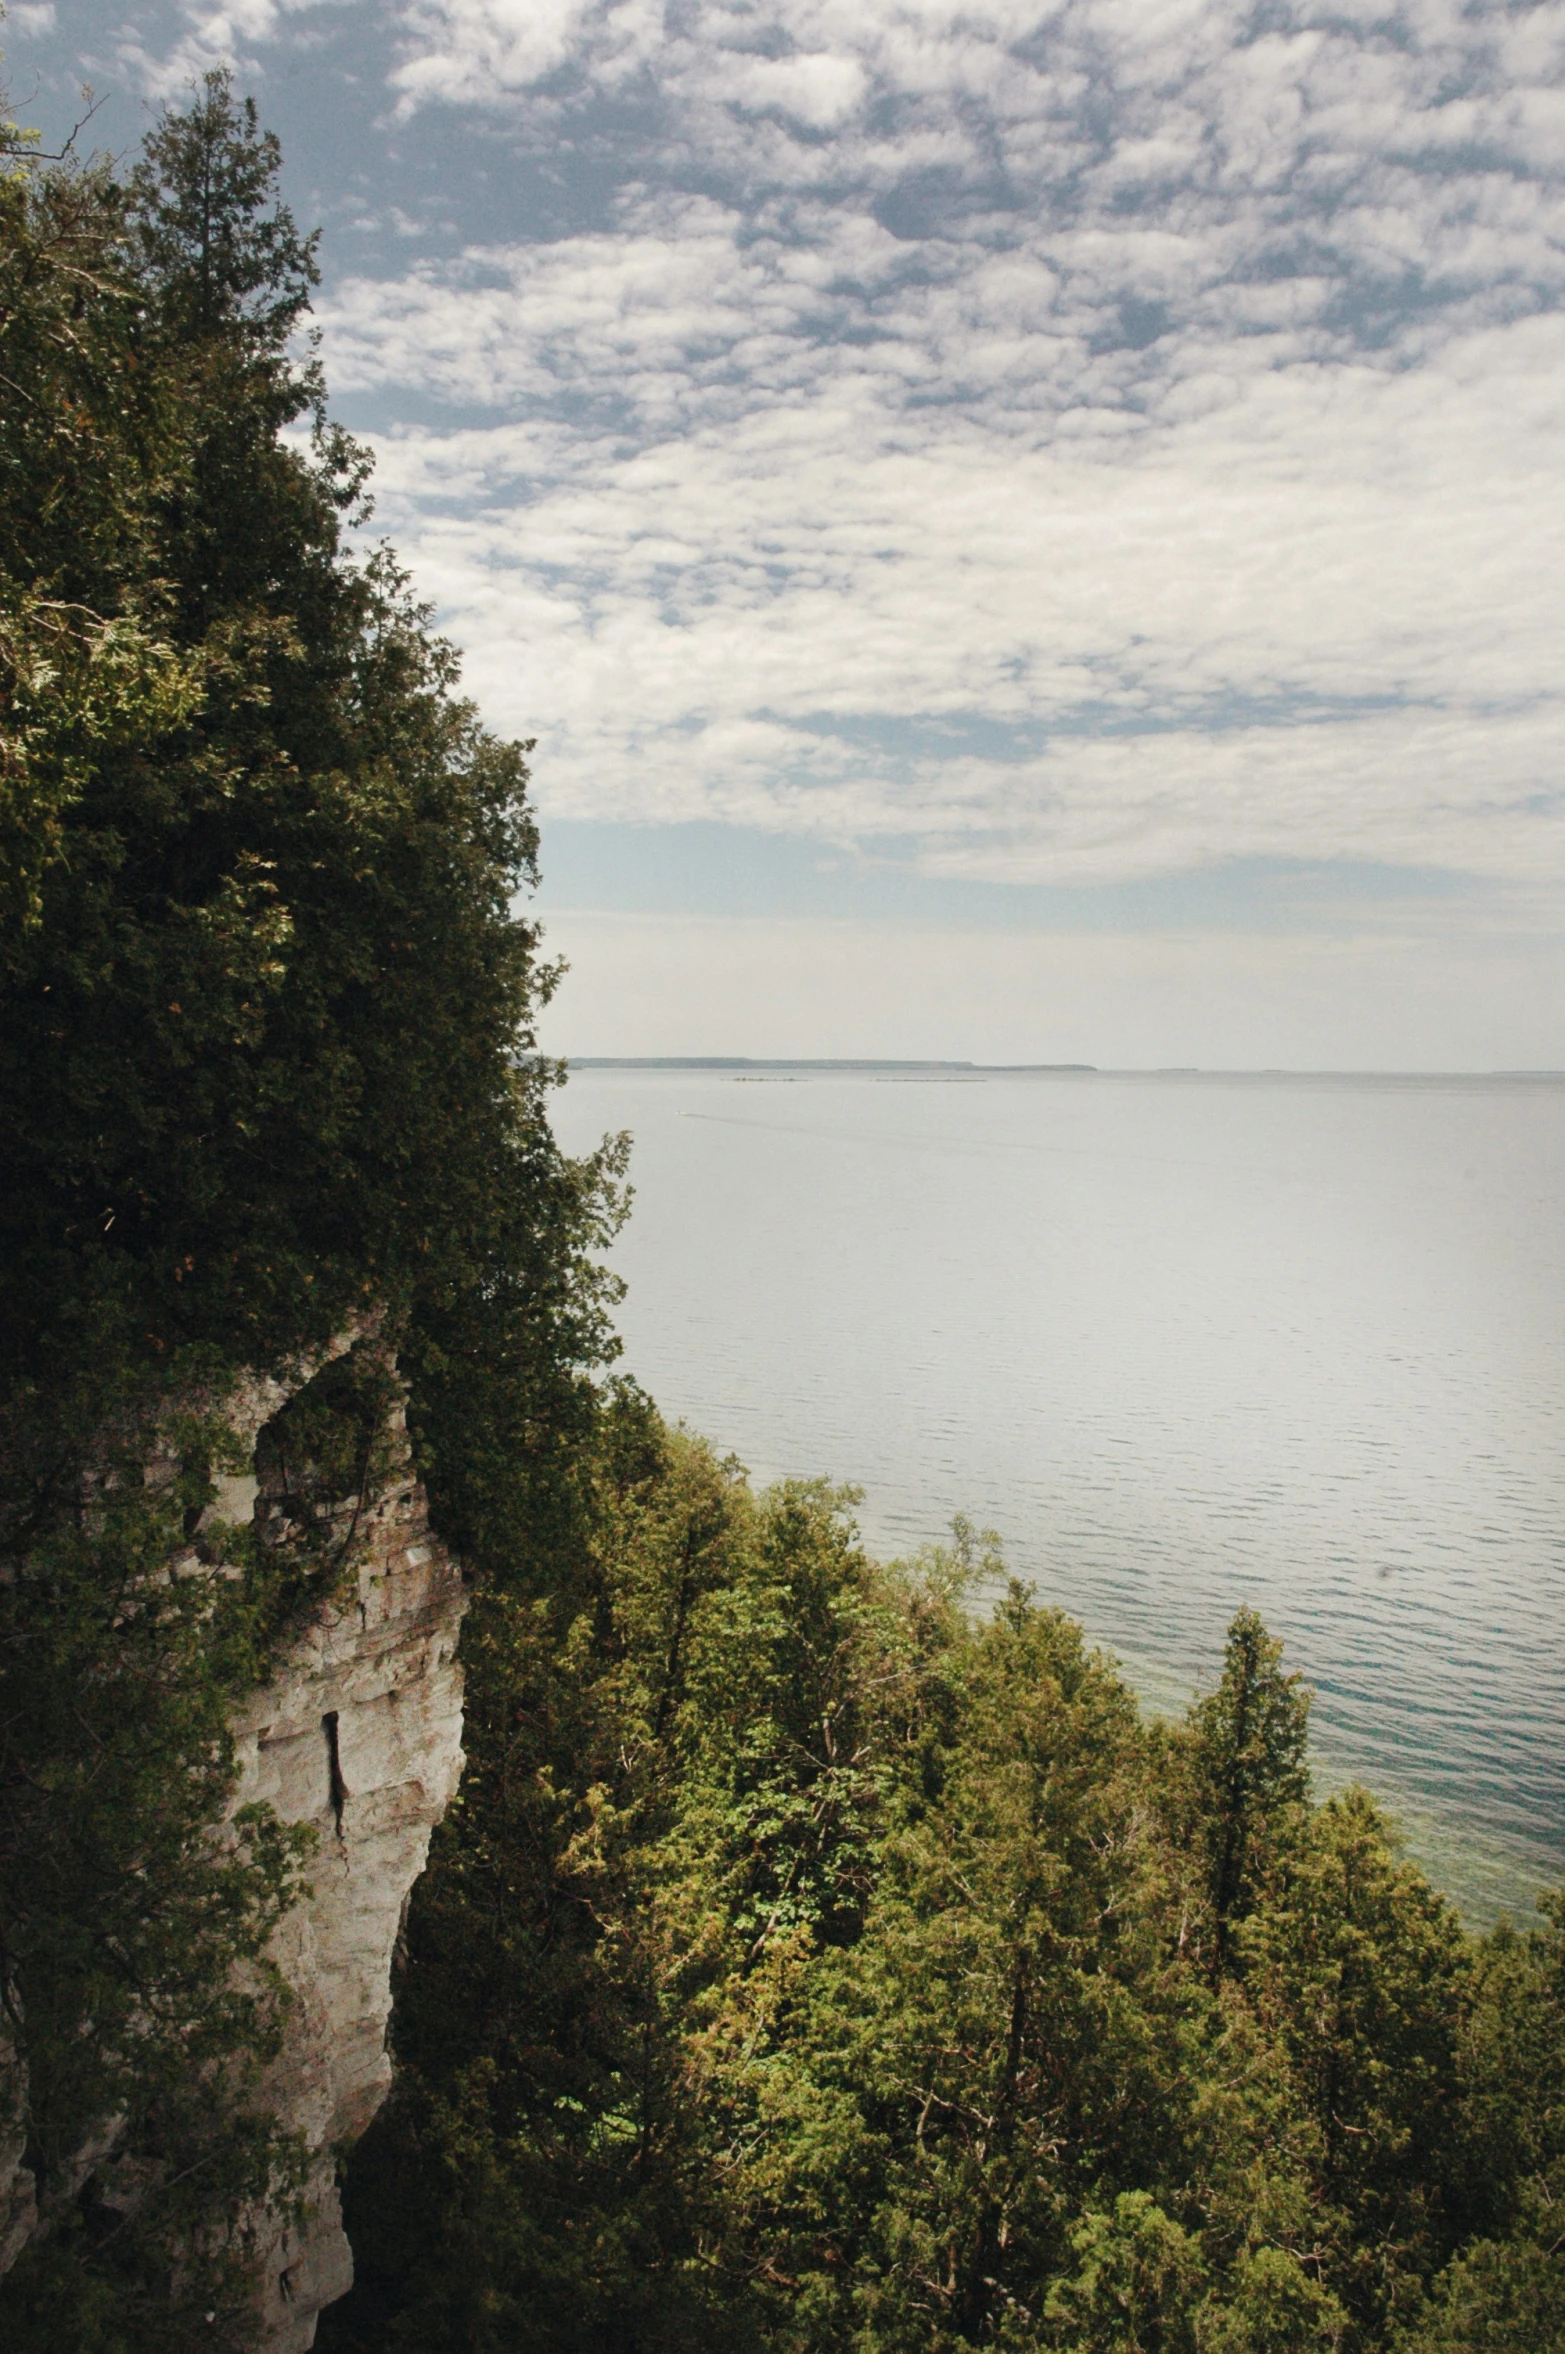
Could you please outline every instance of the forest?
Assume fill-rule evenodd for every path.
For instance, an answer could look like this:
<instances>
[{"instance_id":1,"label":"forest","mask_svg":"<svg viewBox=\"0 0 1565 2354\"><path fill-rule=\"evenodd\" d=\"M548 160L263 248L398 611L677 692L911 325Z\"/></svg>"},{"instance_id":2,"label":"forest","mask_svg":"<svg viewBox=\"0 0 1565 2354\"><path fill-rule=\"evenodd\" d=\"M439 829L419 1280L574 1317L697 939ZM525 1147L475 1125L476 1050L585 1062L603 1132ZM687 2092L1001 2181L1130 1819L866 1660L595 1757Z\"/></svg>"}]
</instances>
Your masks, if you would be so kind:
<instances>
[{"instance_id":1,"label":"forest","mask_svg":"<svg viewBox=\"0 0 1565 2354\"><path fill-rule=\"evenodd\" d=\"M278 145L218 72L126 162L46 156L13 124L0 133L0 2051L25 2070L27 2152L51 2220L0 2282L0 2342L22 2354L244 2349L243 2216L298 2177L254 2090L289 2000L267 1943L310 1875L310 1842L261 1808L213 1841L234 1766L226 1716L326 1589L234 1533L207 1580L159 1574L232 1467L206 1397L375 1311L395 1339L420 1474L468 1577L466 1774L414 1897L396 1959L393 2096L341 2169L358 2285L321 2323L327 2354L717 2354L1044 2354L1558 2354L1565 2346L1565 1896L1477 1936L1411 1861L1371 1793L1311 1791L1307 1690L1248 1610L1183 1720L1152 1719L1081 1628L1015 1581L981 1530L890 1564L859 1543L850 1493L802 1481L762 1491L618 1373L606 1248L627 1208L625 1140L573 1161L555 1145L535 1020L558 977L525 910L539 855L525 755L485 732L425 607L371 526L369 457L331 421L307 320L317 252L280 200ZM357 1463L379 1404L345 1379L310 1442L320 1464Z\"/></svg>"},{"instance_id":2,"label":"forest","mask_svg":"<svg viewBox=\"0 0 1565 2354\"><path fill-rule=\"evenodd\" d=\"M350 2164L347 2193L361 2284L322 2328L328 2348L479 2348L1078 2349L1080 2354L1277 2354L1301 2348L1536 2349L1560 2345L1565 1923L1471 1940L1362 1790L1309 1803L1306 1695L1253 1613L1236 1618L1215 1686L1182 1723L1145 1723L1110 1661L1014 1583L996 1610L972 1605L1002 1566L970 1528L914 1562L877 1566L854 1541L848 1498L811 1484L753 1494L742 1474L625 1388L608 1391L587 1463L574 1574L547 1593L489 1588L470 1657L472 1763L415 1903L396 2021L401 2088Z\"/></svg>"}]
</instances>

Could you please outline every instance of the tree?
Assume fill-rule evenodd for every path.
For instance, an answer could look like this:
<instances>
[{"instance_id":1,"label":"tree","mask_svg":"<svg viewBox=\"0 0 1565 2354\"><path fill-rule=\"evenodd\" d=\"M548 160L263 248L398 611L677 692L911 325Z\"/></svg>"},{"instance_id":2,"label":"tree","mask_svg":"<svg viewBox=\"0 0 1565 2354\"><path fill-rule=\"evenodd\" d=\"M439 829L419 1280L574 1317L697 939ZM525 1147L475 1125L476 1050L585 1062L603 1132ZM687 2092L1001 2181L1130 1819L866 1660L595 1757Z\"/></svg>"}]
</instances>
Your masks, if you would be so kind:
<instances>
[{"instance_id":1,"label":"tree","mask_svg":"<svg viewBox=\"0 0 1565 2354\"><path fill-rule=\"evenodd\" d=\"M713 2347L774 2354L1449 2354L1480 2326L1509 2354L1528 2298L1552 2313L1560 2068L1558 1936L1502 1932L1477 1949L1359 1793L1311 1809L1298 1781L1300 1703L1263 1628L1232 1648L1215 1753L1242 1752L1231 1695L1270 1691L1271 1768L1240 1783L1250 1830L1227 1967L1214 1984L1209 1949L1179 1934L1194 1825L1190 1747L1140 1724L1124 1686L1071 1623L1014 1588L991 1620L963 1612L972 1544L881 1569L854 1543L841 1496L803 1482L753 1496L736 1473L622 1387L597 1406L554 1584L498 1579L476 1605L470 1782L414 1903L397 2022L399 2089L350 2169L346 2201L362 2282L322 2327L322 2354L503 2350L520 2334L551 2354ZM1195 1850L1203 1877L1221 1846L1202 1828Z\"/></svg>"},{"instance_id":2,"label":"tree","mask_svg":"<svg viewBox=\"0 0 1565 2354\"><path fill-rule=\"evenodd\" d=\"M1541 1901L1541 1925L1522 1933L1504 1919L1477 1948L1460 2058L1463 2083L1464 2233L1473 2232L1458 2258L1434 2281L1427 2303L1396 2342L1399 2354L1556 2354L1565 2348L1565 1896L1556 1891Z\"/></svg>"},{"instance_id":3,"label":"tree","mask_svg":"<svg viewBox=\"0 0 1565 2354\"><path fill-rule=\"evenodd\" d=\"M1227 1634L1223 1674L1216 1691L1191 1710L1189 1755L1198 1835L1205 1852L1207 1897L1212 1924L1211 1969L1219 1977L1232 1965L1235 1926L1253 1907L1283 1843L1299 1820L1308 1789L1306 1754L1309 1699L1299 1675L1282 1673L1282 1647L1252 1608L1238 1611Z\"/></svg>"},{"instance_id":4,"label":"tree","mask_svg":"<svg viewBox=\"0 0 1565 2354\"><path fill-rule=\"evenodd\" d=\"M425 1466L449 1522L479 1526L503 1456L506 1497L564 1494L566 1442L610 1339L592 1253L614 1220L614 1154L571 1164L553 1146L545 1101L560 1073L534 1052L533 1023L553 978L516 903L537 872L523 747L493 740L456 691L456 664L387 551L359 552L364 457L326 421L319 369L295 355L315 260L277 196L278 150L223 74L207 75L188 111L160 116L132 177L6 152L0 190L0 1124L0 1977L30 2088L32 2142L68 2215L0 2289L8 2334L35 2327L86 2346L214 2342L202 2312L169 2303L190 2262L284 2159L243 2104L245 2074L273 2031L274 1985L233 1993L297 1881L299 1853L261 1816L225 1852L211 1835L232 1775L225 1723L235 1695L264 1674L287 1612L271 1565L234 1533L221 1579L168 1582L165 1565L211 1501L225 1431L210 1406L239 1367L273 1368L372 1309L402 1349ZM89 2130L120 2117L115 2150L76 2181Z\"/></svg>"},{"instance_id":5,"label":"tree","mask_svg":"<svg viewBox=\"0 0 1565 2354\"><path fill-rule=\"evenodd\" d=\"M1351 1790L1327 1801L1308 1823L1281 1890L1245 1928L1245 1959L1259 1980L1254 1998L1272 2024L1315 2134L1314 2174L1322 2240L1336 2243L1321 2275L1363 2327L1378 2329L1407 2309L1409 2289L1445 2261L1460 2233L1463 2173L1460 2057L1471 1965L1456 1915L1415 1867L1399 1861L1390 1829L1365 1791Z\"/></svg>"},{"instance_id":6,"label":"tree","mask_svg":"<svg viewBox=\"0 0 1565 2354\"><path fill-rule=\"evenodd\" d=\"M1075 2270L1049 2294L1047 2313L1054 2341L1078 2354L1197 2354L1196 2308L1206 2273L1199 2245L1143 2191L1120 2195L1111 2214L1091 2210L1072 2234L1071 2251L1077 2260Z\"/></svg>"},{"instance_id":7,"label":"tree","mask_svg":"<svg viewBox=\"0 0 1565 2354\"><path fill-rule=\"evenodd\" d=\"M350 447L321 427L311 454L279 438L320 389L288 352L313 260L272 198L276 155L216 75L190 114L162 120L131 188L95 198L106 277L94 327L147 394L157 435L142 464L122 432L105 462L124 522L108 558L84 528L78 550L42 531L47 568L11 582L14 599L68 591L83 609L81 669L95 676L133 627L143 672L122 727L73 744L51 818L59 847L35 883L36 919L9 938L0 983L0 1231L5 1391L61 1401L86 1379L81 1421L101 1422L108 1366L146 1367L193 1347L252 1362L325 1337L367 1294L452 1311L535 1225L533 1203L566 1180L542 1113L553 1072L530 1053L533 1021L552 979L512 902L536 875L522 748L493 741L453 690L456 666L385 554L359 561L341 539L363 469ZM48 178L18 216L35 247L63 201ZM75 461L67 449L55 467L65 498ZM56 345L31 329L41 369ZM61 405L46 371L36 401Z\"/></svg>"},{"instance_id":8,"label":"tree","mask_svg":"<svg viewBox=\"0 0 1565 2354\"><path fill-rule=\"evenodd\" d=\"M724 1867L681 1840L692 1750L711 1738L686 1705L692 1680L745 1665L725 1606L757 1580L757 1509L734 1468L662 1422L628 1385L605 1397L577 1458L580 1517L548 1591L497 1578L477 1599L468 1632L467 1778L410 1908L407 1967L395 2018L398 2088L356 2162L346 2205L359 2263L359 2288L323 2325L322 2347L502 2348L517 2341L577 2354L729 2344L723 2285L698 2259L709 2152L683 2027L690 1990L713 1960L710 1910Z\"/></svg>"},{"instance_id":9,"label":"tree","mask_svg":"<svg viewBox=\"0 0 1565 2354\"><path fill-rule=\"evenodd\" d=\"M1565 2268L1556 2233L1549 2237L1476 2242L1441 2276L1421 2317L1396 2338L1396 2354L1565 2354Z\"/></svg>"},{"instance_id":10,"label":"tree","mask_svg":"<svg viewBox=\"0 0 1565 2354\"><path fill-rule=\"evenodd\" d=\"M738 2137L749 2153L738 2180L766 2193L743 2230L751 2261L797 2283L808 2344L958 2349L1040 2328L1043 2298L1083 2187L1110 2169L1154 2162L1161 2029L1139 2004L1132 1894L1141 1866L1132 1800L1136 1737L1133 1704L1117 1679L1060 1614L1038 1610L1015 1588L992 1624L969 1632L952 1625L942 1679L952 1695L912 1754L896 1755L877 1885L859 1938L839 1954L827 1949L785 2002L748 2064L752 2115Z\"/></svg>"}]
</instances>

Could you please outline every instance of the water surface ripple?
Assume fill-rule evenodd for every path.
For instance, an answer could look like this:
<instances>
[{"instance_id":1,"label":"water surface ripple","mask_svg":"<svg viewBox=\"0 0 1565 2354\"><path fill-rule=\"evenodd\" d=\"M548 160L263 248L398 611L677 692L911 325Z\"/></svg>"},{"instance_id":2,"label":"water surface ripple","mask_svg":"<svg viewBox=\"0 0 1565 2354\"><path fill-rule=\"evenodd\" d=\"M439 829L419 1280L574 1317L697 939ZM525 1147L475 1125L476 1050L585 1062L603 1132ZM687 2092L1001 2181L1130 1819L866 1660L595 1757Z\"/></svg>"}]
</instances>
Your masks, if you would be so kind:
<instances>
[{"instance_id":1,"label":"water surface ripple","mask_svg":"<svg viewBox=\"0 0 1565 2354\"><path fill-rule=\"evenodd\" d=\"M1150 1697L1173 1700L1211 1676L1226 1622L1241 1601L1258 1605L1317 1689L1315 1732L1324 1776L1362 1776L1403 1809L1413 1845L1479 1915L1565 1869L1565 1082L1521 1079L1406 1080L1113 1076L946 1081L590 1070L573 1074L556 1122L572 1150L621 1126L633 1131L636 1211L617 1252L627 1364L664 1406L742 1457L759 1477L820 1472L861 1486L865 1535L881 1550L907 1549L942 1533L958 1510L999 1531L1016 1568L1120 1655Z\"/></svg>"}]
</instances>

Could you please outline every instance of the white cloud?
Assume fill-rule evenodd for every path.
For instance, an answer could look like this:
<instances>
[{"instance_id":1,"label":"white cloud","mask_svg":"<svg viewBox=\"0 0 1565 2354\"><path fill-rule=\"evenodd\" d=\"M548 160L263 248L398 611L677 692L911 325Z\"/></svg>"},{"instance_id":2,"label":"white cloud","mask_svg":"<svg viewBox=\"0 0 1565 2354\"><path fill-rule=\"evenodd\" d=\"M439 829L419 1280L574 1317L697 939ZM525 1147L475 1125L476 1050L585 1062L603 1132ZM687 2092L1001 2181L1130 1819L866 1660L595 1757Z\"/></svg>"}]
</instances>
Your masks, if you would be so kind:
<instances>
[{"instance_id":1,"label":"white cloud","mask_svg":"<svg viewBox=\"0 0 1565 2354\"><path fill-rule=\"evenodd\" d=\"M654 11L637 0L418 0L405 20L406 55L395 79L410 106L437 98L505 104L568 65L571 91L620 88L634 70L674 109L666 133L740 169L748 186L901 177L921 140L936 139L942 159L977 173L1002 162L1021 197L1028 186L1066 188L1086 208L1174 190L1211 213L1229 202L1265 216L1268 195L1290 206L1305 178L1319 197L1343 195L1393 207L1432 157L1454 165L1454 220L1464 211L1462 159L1487 151L1525 169L1557 174L1561 149L1559 80L1565 25L1558 5L1511 11L1407 0L1391 22L1379 4L1355 11L1332 0L1292 0L1261 34L1240 0L1198 0L1163 8L1138 0L1072 0L1047 11L1026 0L963 7L936 0L776 0L766 8L693 0ZM768 142L746 118L766 106L783 118ZM790 138L788 125L840 131L827 145ZM1389 259L1402 245L1396 220L1382 211ZM1341 226L1353 235L1357 203Z\"/></svg>"},{"instance_id":2,"label":"white cloud","mask_svg":"<svg viewBox=\"0 0 1565 2354\"><path fill-rule=\"evenodd\" d=\"M740 0L411 0L391 80L404 121L439 103L496 109L490 128L536 159L587 158L620 189L587 230L424 259L400 277L341 282L323 314L333 386L427 421L382 434L381 512L466 650L470 682L497 723L538 736L544 805L581 816L722 817L867 844L943 873L1095 881L1235 859L1338 859L1564 879L1565 584L1565 0L1401 0L1279 0L1259 32L1248 0ZM230 0L188 20L202 54L280 37L282 0Z\"/></svg>"},{"instance_id":3,"label":"white cloud","mask_svg":"<svg viewBox=\"0 0 1565 2354\"><path fill-rule=\"evenodd\" d=\"M217 0L217 5L204 5L201 0L187 0L180 11L185 27L169 49L151 47L134 23L122 33L114 48L117 61L147 96L177 104L186 99L192 85L208 70L225 65L248 77L260 74L259 53L281 39L295 18L326 4L328 0Z\"/></svg>"},{"instance_id":4,"label":"white cloud","mask_svg":"<svg viewBox=\"0 0 1565 2354\"><path fill-rule=\"evenodd\" d=\"M726 50L706 61L695 80L703 96L731 104L743 114L774 111L816 131L835 127L855 111L867 91L869 78L864 65L855 58L825 51L773 57Z\"/></svg>"},{"instance_id":5,"label":"white cloud","mask_svg":"<svg viewBox=\"0 0 1565 2354\"><path fill-rule=\"evenodd\" d=\"M1417 368L1358 353L1263 355L1258 337L1187 329L1152 374L1138 352L1097 355L1064 281L1038 254L967 255L912 285L897 241L861 217L830 216L803 247L752 238L742 217L703 199L644 214L623 233L470 258L465 275L346 289L328 324L339 382L408 383L534 413L529 421L401 435L382 446L382 507L468 652L470 680L496 721L542 735L545 804L575 815L726 818L868 842L907 838L935 872L1096 881L1238 857L1339 858L1565 876L1559 663L1565 510L1538 490L1558 468L1565 416L1565 320L1535 316L1449 338ZM983 722L1013 740L973 750Z\"/></svg>"},{"instance_id":6,"label":"white cloud","mask_svg":"<svg viewBox=\"0 0 1565 2354\"><path fill-rule=\"evenodd\" d=\"M598 15L601 53L602 17L589 0L438 0L428 6L419 1L406 16L409 54L395 76L405 114L426 101L458 102L485 98L495 90L525 88L558 66L582 38L589 19Z\"/></svg>"}]
</instances>

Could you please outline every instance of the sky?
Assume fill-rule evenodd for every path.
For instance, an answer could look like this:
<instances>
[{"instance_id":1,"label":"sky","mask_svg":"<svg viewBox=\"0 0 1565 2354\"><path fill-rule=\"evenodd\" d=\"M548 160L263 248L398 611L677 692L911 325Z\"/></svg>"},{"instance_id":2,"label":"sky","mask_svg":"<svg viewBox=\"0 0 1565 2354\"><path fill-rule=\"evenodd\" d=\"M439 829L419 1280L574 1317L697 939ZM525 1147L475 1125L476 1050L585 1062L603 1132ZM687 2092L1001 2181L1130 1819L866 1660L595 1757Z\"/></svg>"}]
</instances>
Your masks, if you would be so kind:
<instances>
[{"instance_id":1,"label":"sky","mask_svg":"<svg viewBox=\"0 0 1565 2354\"><path fill-rule=\"evenodd\" d=\"M229 61L285 144L288 200L324 232L318 317L335 412L377 451L377 514L464 655L467 685L496 729L534 738L548 942L572 967L547 1018L546 1043L577 1054L889 1055L1243 1067L1487 1069L1565 1067L1565 5L1344 0L544 0L14 0L0 34L14 111L56 135L85 80L102 102L84 139L121 153L206 64Z\"/></svg>"}]
</instances>

